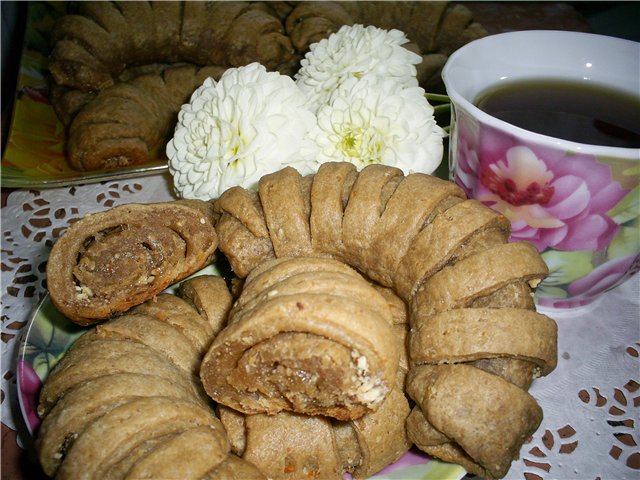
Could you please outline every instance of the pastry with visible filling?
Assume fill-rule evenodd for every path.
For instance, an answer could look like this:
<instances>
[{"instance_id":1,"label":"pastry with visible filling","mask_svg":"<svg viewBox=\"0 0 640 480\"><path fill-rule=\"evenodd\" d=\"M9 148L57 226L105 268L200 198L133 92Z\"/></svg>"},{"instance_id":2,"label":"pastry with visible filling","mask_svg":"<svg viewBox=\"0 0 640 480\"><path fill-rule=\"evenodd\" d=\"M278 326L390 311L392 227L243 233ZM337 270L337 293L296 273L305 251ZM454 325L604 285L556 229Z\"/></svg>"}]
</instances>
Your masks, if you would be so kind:
<instances>
[{"instance_id":1,"label":"pastry with visible filling","mask_svg":"<svg viewBox=\"0 0 640 480\"><path fill-rule=\"evenodd\" d=\"M52 302L63 314L76 323L86 325L101 321L155 296L167 287L199 270L213 261L218 242L214 226L214 212L211 204L203 201L183 200L182 201L152 204L127 204L102 212L86 216L70 226L64 234L53 246L47 265L47 283Z\"/></svg>"}]
</instances>

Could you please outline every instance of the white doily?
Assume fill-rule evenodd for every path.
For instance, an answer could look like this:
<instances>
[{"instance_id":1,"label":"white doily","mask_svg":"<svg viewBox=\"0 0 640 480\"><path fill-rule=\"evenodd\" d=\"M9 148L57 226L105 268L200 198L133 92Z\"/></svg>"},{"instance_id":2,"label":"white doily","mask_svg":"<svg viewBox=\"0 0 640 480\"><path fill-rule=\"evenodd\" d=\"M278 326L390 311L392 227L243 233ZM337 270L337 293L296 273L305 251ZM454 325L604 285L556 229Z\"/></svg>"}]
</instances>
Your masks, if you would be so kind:
<instances>
[{"instance_id":1,"label":"white doily","mask_svg":"<svg viewBox=\"0 0 640 480\"><path fill-rule=\"evenodd\" d=\"M607 294L597 305L579 312L551 314L557 321L559 329L558 368L548 376L535 381L530 391L544 409L544 419L541 426L521 451L521 459L513 463L507 479L640 479L640 302L640 275L635 275L631 280ZM22 190L11 193L2 214L2 331L2 423L15 430L22 422L17 401L15 366L20 336L31 311L45 292L44 269L51 245L69 223L87 214L131 202L148 203L174 199L168 174L143 178L113 181L90 185L33 191Z\"/></svg>"},{"instance_id":2,"label":"white doily","mask_svg":"<svg viewBox=\"0 0 640 480\"><path fill-rule=\"evenodd\" d=\"M6 207L2 208L2 252L1 256L2 314L1 318L2 362L2 378L1 417L2 423L15 430L22 423L16 388L16 364L19 341L31 311L45 295L45 266L51 246L69 224L89 213L105 210L120 204L135 202L140 203L160 202L175 199L172 191L170 175L157 175L148 177L61 188L37 190L17 190L9 195Z\"/></svg>"}]
</instances>

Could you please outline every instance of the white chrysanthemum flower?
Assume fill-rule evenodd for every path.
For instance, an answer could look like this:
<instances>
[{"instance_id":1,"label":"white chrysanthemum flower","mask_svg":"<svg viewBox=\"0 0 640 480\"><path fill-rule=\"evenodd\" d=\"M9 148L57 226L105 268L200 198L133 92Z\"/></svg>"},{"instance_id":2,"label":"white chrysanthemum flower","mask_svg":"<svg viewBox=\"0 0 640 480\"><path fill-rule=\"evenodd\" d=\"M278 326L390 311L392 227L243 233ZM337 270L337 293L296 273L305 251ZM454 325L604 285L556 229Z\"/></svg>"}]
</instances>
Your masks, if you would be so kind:
<instances>
[{"instance_id":1,"label":"white chrysanthemum flower","mask_svg":"<svg viewBox=\"0 0 640 480\"><path fill-rule=\"evenodd\" d=\"M360 170L369 164L376 163L398 167L406 174L413 172L433 173L442 160L444 131L437 125L433 115L434 110L425 97L423 88L417 87L404 88L393 80L370 78L364 79L349 78L331 96L328 103L318 109L318 124L309 135L319 148L318 162L343 161L354 163Z\"/></svg>"},{"instance_id":2,"label":"white chrysanthemum flower","mask_svg":"<svg viewBox=\"0 0 640 480\"><path fill-rule=\"evenodd\" d=\"M394 29L386 30L371 26L356 25L350 26L343 26L335 33L317 43L311 45L310 50L301 62L301 68L295 76L296 82L308 96L311 108L315 109L327 101L332 92L348 78L363 78L370 75L393 79L404 87L413 87L418 85L415 65L422 61L421 56L408 50L402 46L409 41L403 32Z\"/></svg>"},{"instance_id":3,"label":"white chrysanthemum flower","mask_svg":"<svg viewBox=\"0 0 640 480\"><path fill-rule=\"evenodd\" d=\"M303 174L313 173L315 167L314 154L305 143L309 141L307 135L316 122L315 116L306 106L306 97L290 77L274 72L268 72L260 63L253 63L244 67L228 69L217 83L209 77L193 94L189 103L182 106L173 138L167 145L166 151L176 191L183 198L213 200L231 186L239 185L248 188L254 188L261 176L291 165Z\"/></svg>"}]
</instances>

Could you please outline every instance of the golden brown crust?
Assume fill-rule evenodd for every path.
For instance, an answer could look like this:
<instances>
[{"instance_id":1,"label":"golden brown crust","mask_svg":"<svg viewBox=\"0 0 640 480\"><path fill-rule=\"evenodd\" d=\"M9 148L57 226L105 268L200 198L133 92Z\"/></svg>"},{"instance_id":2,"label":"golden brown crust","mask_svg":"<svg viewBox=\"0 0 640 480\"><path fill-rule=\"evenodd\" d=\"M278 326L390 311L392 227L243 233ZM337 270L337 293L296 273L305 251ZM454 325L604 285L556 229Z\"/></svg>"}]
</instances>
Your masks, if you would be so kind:
<instances>
[{"instance_id":1,"label":"golden brown crust","mask_svg":"<svg viewBox=\"0 0 640 480\"><path fill-rule=\"evenodd\" d=\"M53 247L47 265L47 282L52 301L58 310L75 322L84 325L94 323L150 299L171 284L197 271L212 261L217 245L217 237L213 224L213 209L209 203L196 201L181 201L147 205L128 204L85 217L71 226Z\"/></svg>"},{"instance_id":2,"label":"golden brown crust","mask_svg":"<svg viewBox=\"0 0 640 480\"><path fill-rule=\"evenodd\" d=\"M259 194L271 240L276 257L292 257L309 255L311 251L311 234L309 224L309 213L303 193L302 176L292 167L287 167L274 173L265 175L259 180Z\"/></svg>"},{"instance_id":3,"label":"golden brown crust","mask_svg":"<svg viewBox=\"0 0 640 480\"><path fill-rule=\"evenodd\" d=\"M232 451L254 464L271 479L295 479L308 475L314 478L343 478L343 473L348 473L354 478L366 478L400 458L411 446L403 424L409 413L409 404L402 390L394 389L376 412L370 412L354 421L337 421L326 417L301 415L289 412L281 412L274 415L244 415L225 407L220 409L222 423L233 439Z\"/></svg>"},{"instance_id":4,"label":"golden brown crust","mask_svg":"<svg viewBox=\"0 0 640 480\"><path fill-rule=\"evenodd\" d=\"M403 176L402 171L396 168L377 164L373 164L363 169L359 174L352 188L344 214L342 231L345 250L345 259L347 263L363 271L372 270L367 263L365 255L375 236L375 228L384 211L389 190L393 191Z\"/></svg>"},{"instance_id":5,"label":"golden brown crust","mask_svg":"<svg viewBox=\"0 0 640 480\"><path fill-rule=\"evenodd\" d=\"M527 242L517 242L498 245L461 260L451 266L447 266L433 275L423 283L413 298L411 307L414 314L420 309L421 314L426 316L450 309L462 307L481 297L491 294L500 288L517 281L525 281L532 286L537 285L548 273L548 268L533 245Z\"/></svg>"},{"instance_id":6,"label":"golden brown crust","mask_svg":"<svg viewBox=\"0 0 640 480\"><path fill-rule=\"evenodd\" d=\"M375 269L369 268L365 271L373 279L386 286L392 286L397 275L396 271L400 263L406 256L409 249L413 244L416 236L441 202L454 198L464 199L464 193L461 188L451 182L443 182L436 177L424 174L416 173L406 177L400 182L387 202L381 216L374 229L370 247L367 251L364 265L375 265Z\"/></svg>"},{"instance_id":7,"label":"golden brown crust","mask_svg":"<svg viewBox=\"0 0 640 480\"><path fill-rule=\"evenodd\" d=\"M313 251L319 252L333 256L338 259L344 259L343 226L343 217L349 194L358 174L356 168L353 164L344 162L330 162L320 165L314 177L311 190L311 204L310 225Z\"/></svg>"},{"instance_id":8,"label":"golden brown crust","mask_svg":"<svg viewBox=\"0 0 640 480\"><path fill-rule=\"evenodd\" d=\"M210 402L193 370L199 367L202 355L212 339L214 331L207 318L203 318L190 303L168 294L162 294L158 300L152 300L136 308L135 312L119 316L97 326L80 337L50 373L40 393L38 412L43 418L37 441L39 459L47 474L61 478L92 478L119 479L132 475L136 477L153 476L159 472L180 478L200 478L227 458L229 444L223 427L212 411ZM221 304L208 310L221 312L230 305L229 294L216 289L216 297ZM185 446L190 446L190 457L183 461Z\"/></svg>"},{"instance_id":9,"label":"golden brown crust","mask_svg":"<svg viewBox=\"0 0 640 480\"><path fill-rule=\"evenodd\" d=\"M158 396L186 399L196 402L202 402L202 398L195 395L193 391L186 389L180 384L155 375L140 373L121 373L117 375L106 375L82 382L73 387L61 398L44 418L39 428L36 446L43 471L49 476L53 477L63 459L63 454L83 431L87 424L100 417L112 409L135 398Z\"/></svg>"},{"instance_id":10,"label":"golden brown crust","mask_svg":"<svg viewBox=\"0 0 640 480\"><path fill-rule=\"evenodd\" d=\"M127 82L119 82L108 88L103 89L82 108L72 105L78 112L70 123L66 140L67 159L71 167L77 170L91 170L138 165L146 162L157 149L165 143L175 123L181 105L187 102L192 93L207 77L219 79L225 69L212 67L198 68L191 66L178 66L163 70L159 73L149 73L138 76ZM58 110L62 110L62 106L58 104Z\"/></svg>"},{"instance_id":11,"label":"golden brown crust","mask_svg":"<svg viewBox=\"0 0 640 480\"><path fill-rule=\"evenodd\" d=\"M413 368L409 374L408 385L408 392L421 408L425 417L438 431L443 432L456 443L463 448L465 452L493 476L499 478L505 475L514 457L518 455L521 445L538 427L542 419L542 411L533 398L523 390L497 376L467 365L422 366ZM460 415L466 411L473 412L473 415Z\"/></svg>"},{"instance_id":12,"label":"golden brown crust","mask_svg":"<svg viewBox=\"0 0 640 480\"><path fill-rule=\"evenodd\" d=\"M103 472L121 459L126 457L129 451L146 438L151 438L178 432L201 426L223 430L222 426L210 410L200 405L173 398L159 397L145 397L128 402L113 409L89 425L72 445L58 471L56 479L78 479L101 478ZM104 442L107 437L110 442Z\"/></svg>"},{"instance_id":13,"label":"golden brown crust","mask_svg":"<svg viewBox=\"0 0 640 480\"><path fill-rule=\"evenodd\" d=\"M411 299L423 280L430 277L453 259L465 256L465 248L473 239L487 230L497 231L503 241L499 242L505 244L510 233L510 225L507 219L475 200L465 200L454 205L439 214L423 226L397 267L394 287L405 301ZM444 236L440 232L447 232Z\"/></svg>"},{"instance_id":14,"label":"golden brown crust","mask_svg":"<svg viewBox=\"0 0 640 480\"><path fill-rule=\"evenodd\" d=\"M53 31L54 46L50 61L50 69L57 84L89 91L95 91L114 84L117 77L127 65L184 62L200 65L239 66L256 61L274 68L289 61L293 54L293 49L280 19L268 8L255 8L248 2L171 2L90 2L80 7L77 15L66 15L59 20Z\"/></svg>"},{"instance_id":15,"label":"golden brown crust","mask_svg":"<svg viewBox=\"0 0 640 480\"><path fill-rule=\"evenodd\" d=\"M244 291L231 315L228 325L214 341L202 364L201 377L206 391L214 400L248 414L289 410L301 413L330 415L340 419L356 418L378 407L394 384L399 352L393 343L388 342L391 331L391 315L385 299L361 277L335 273L336 260L295 258L287 262L273 261L275 281L268 280L268 269L247 280ZM299 262L317 268L319 263L327 264L327 273L310 275L289 264ZM252 290L252 278L257 278L260 289ZM250 300L242 299L245 291Z\"/></svg>"},{"instance_id":16,"label":"golden brown crust","mask_svg":"<svg viewBox=\"0 0 640 480\"><path fill-rule=\"evenodd\" d=\"M531 289L549 272L537 251L528 242L508 243L510 224L505 218L474 200L466 200L458 187L441 180L417 174L406 176L392 168L374 164L356 173L352 166L336 163L323 164L312 180L308 207L300 179L290 172L269 176L270 187L282 198L289 192L299 199L295 211L298 236L290 233L289 238L304 239L304 251L308 252L306 221L310 224L311 253L319 257L329 256L343 260L377 282L391 286L410 308L407 317L414 331L407 346L412 361L407 386L409 393L433 387L455 362L473 377L488 379L479 398L489 401L499 390L525 405L513 415L520 418L505 435L510 436L510 446L505 450L478 451L460 442L482 442L456 437L458 424L424 425L426 410L414 413L412 429L423 440L411 439L429 454L460 463L473 472L490 477L499 476L517 454L526 433L536 424L538 407L526 392L533 378L554 369L557 354L555 322L536 313ZM262 296L246 286L247 302L237 307L249 306L252 314L269 303L269 291L277 290L275 282L263 284L265 290ZM265 202L258 194L255 220L280 215L274 201ZM401 309L395 308L394 336L404 339L407 333ZM423 362L435 371L418 386L412 384ZM244 271L251 278L262 278L264 263L252 267L246 263ZM452 409L462 388L457 380L451 384ZM398 381L403 382L409 365L407 360L398 370ZM435 435L442 441L436 445L428 445L424 439ZM345 458L363 458L345 448ZM303 337L293 336L288 341L304 342ZM274 343L264 350L278 350ZM387 306L394 306L392 299L387 298ZM321 259L304 259L312 263ZM525 333L518 337L521 326ZM487 403L478 408L490 408ZM279 262L291 261L280 257Z\"/></svg>"},{"instance_id":17,"label":"golden brown crust","mask_svg":"<svg viewBox=\"0 0 640 480\"><path fill-rule=\"evenodd\" d=\"M267 480L267 477L253 464L230 453L221 463L202 477L202 480Z\"/></svg>"},{"instance_id":18,"label":"golden brown crust","mask_svg":"<svg viewBox=\"0 0 640 480\"><path fill-rule=\"evenodd\" d=\"M211 327L212 339L223 329L226 324L228 315L232 305L232 297L224 279L218 276L212 275L200 275L186 280L181 283L179 287L179 295L190 304Z\"/></svg>"},{"instance_id":19,"label":"golden brown crust","mask_svg":"<svg viewBox=\"0 0 640 480\"><path fill-rule=\"evenodd\" d=\"M250 271L265 260L274 257L273 247L260 202L257 196L240 187L232 187L224 192L214 203L214 209L221 215L216 224L216 230L218 234L220 251L226 256L235 274L241 278L246 277Z\"/></svg>"},{"instance_id":20,"label":"golden brown crust","mask_svg":"<svg viewBox=\"0 0 640 480\"><path fill-rule=\"evenodd\" d=\"M540 374L545 376L555 368L557 360L557 325L549 317L527 310L508 308L458 308L435 315L422 317L421 311L414 319L417 326L412 329L410 344L412 365L429 364L459 363L484 359L506 357L523 359L536 365Z\"/></svg>"},{"instance_id":21,"label":"golden brown crust","mask_svg":"<svg viewBox=\"0 0 640 480\"><path fill-rule=\"evenodd\" d=\"M236 187L216 202L216 226L227 253L244 276L242 291L234 306L222 278L202 277L186 281L178 290L187 300L164 294L84 335L48 378L41 397L41 411L47 413L55 403L92 389L84 386L106 375L136 375L139 362L163 384L178 379L168 395L201 405L199 393L190 374L198 356L209 348L199 372L208 394L220 404L218 408L233 453L254 461L270 478L294 478L302 472L339 477L346 472L357 478L368 476L401 456L412 442L428 454L463 465L469 471L487 478L503 477L528 436L538 427L542 410L526 391L534 377L547 374L557 365L557 333L554 321L535 312L531 290L548 272L537 251L526 242L508 243L508 221L477 202L462 199L458 186L434 178L374 165L359 172L343 164L324 164L319 175L303 177L289 168L263 178L260 192L253 194ZM98 460L89 470L106 478L118 478L133 469L181 468L175 461L187 438L205 438L211 433L186 419L178 420L178 430L148 427L115 435L122 451L107 460L97 456L85 440L64 446ZM94 424L105 421L107 431L131 398L114 387L108 404L95 409L95 397L84 407ZM228 469L242 461L218 448L209 452L215 466L200 458L193 466L200 474L233 476ZM58 446L63 432L83 429L77 418L59 432L53 444ZM205 214L212 206L197 202L189 204ZM244 462L238 466L252 476L256 467ZM293 199L291 210L282 209L282 199ZM417 403L411 414L405 392ZM176 348L161 335L170 332ZM66 466L63 473L75 472L76 466ZM100 257L92 250L87 258Z\"/></svg>"}]
</instances>

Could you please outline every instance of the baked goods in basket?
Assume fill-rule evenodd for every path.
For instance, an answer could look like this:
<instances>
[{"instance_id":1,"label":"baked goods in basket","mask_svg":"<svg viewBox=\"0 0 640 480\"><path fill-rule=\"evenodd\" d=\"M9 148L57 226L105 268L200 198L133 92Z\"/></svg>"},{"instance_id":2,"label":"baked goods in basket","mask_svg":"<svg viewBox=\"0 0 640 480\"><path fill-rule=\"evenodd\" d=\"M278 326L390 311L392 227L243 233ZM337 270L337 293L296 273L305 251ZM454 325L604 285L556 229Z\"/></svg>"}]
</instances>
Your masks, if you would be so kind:
<instances>
[{"instance_id":1,"label":"baked goods in basket","mask_svg":"<svg viewBox=\"0 0 640 480\"><path fill-rule=\"evenodd\" d=\"M47 265L47 282L52 301L58 310L75 322L84 325L103 320L155 296L171 284L180 280L209 264L213 259L217 246L217 237L214 227L214 215L211 203L183 199L182 201L144 205L138 204L123 205L104 212L88 215L70 226L53 247Z\"/></svg>"}]
</instances>

